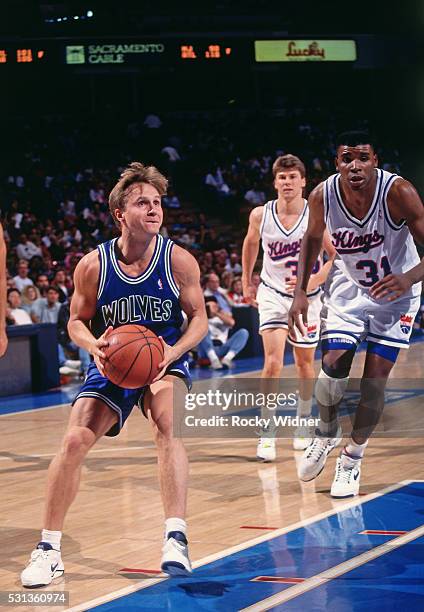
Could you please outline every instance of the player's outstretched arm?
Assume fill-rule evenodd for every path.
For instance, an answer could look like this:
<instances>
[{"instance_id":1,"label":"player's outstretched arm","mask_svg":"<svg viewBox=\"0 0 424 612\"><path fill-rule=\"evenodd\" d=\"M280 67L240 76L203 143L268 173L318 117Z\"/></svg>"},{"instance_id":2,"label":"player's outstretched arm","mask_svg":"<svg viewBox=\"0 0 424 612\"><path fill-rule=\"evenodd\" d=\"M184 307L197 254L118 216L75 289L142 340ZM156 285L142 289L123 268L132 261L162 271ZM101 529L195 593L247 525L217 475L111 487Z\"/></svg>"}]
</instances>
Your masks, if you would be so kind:
<instances>
[{"instance_id":1,"label":"player's outstretched arm","mask_svg":"<svg viewBox=\"0 0 424 612\"><path fill-rule=\"evenodd\" d=\"M74 274L74 293L71 301L70 310L70 319L68 325L68 331L71 339L79 346L85 349L92 355L101 374L104 375L103 363L105 358L105 353L101 350L108 346L107 336L112 328L108 328L100 338L96 339L91 332L89 328L89 323L94 317L96 310L99 275L100 268L98 254L96 250L83 257L76 267Z\"/></svg>"},{"instance_id":2,"label":"player's outstretched arm","mask_svg":"<svg viewBox=\"0 0 424 612\"><path fill-rule=\"evenodd\" d=\"M3 356L7 349L8 341L6 333L6 306L7 302L6 257L6 247L2 227L0 223L0 357Z\"/></svg>"},{"instance_id":3,"label":"player's outstretched arm","mask_svg":"<svg viewBox=\"0 0 424 612\"><path fill-rule=\"evenodd\" d=\"M414 186L407 180L399 178L394 183L390 189L387 198L387 202L390 215L395 223L399 223L404 219L415 241L420 245L424 245L424 206ZM424 280L424 257L421 262L403 274L389 274L373 285L370 290L370 294L373 298L378 299L386 297L388 301L393 301L402 295L411 288L414 284Z\"/></svg>"},{"instance_id":4,"label":"player's outstretched arm","mask_svg":"<svg viewBox=\"0 0 424 612\"><path fill-rule=\"evenodd\" d=\"M291 337L295 337L294 327L296 327L302 335L306 334L308 305L307 290L312 269L317 259L321 249L325 227L324 211L323 188L323 182L313 190L308 199L309 215L308 227L302 241L300 253L296 287L295 289L293 302L288 314L288 321L289 333Z\"/></svg>"},{"instance_id":5,"label":"player's outstretched arm","mask_svg":"<svg viewBox=\"0 0 424 612\"><path fill-rule=\"evenodd\" d=\"M250 214L248 230L243 243L242 252L242 276L243 296L249 304L257 307L256 296L256 289L252 282L252 275L259 251L260 235L260 227L264 211L264 206L260 206L253 209Z\"/></svg>"},{"instance_id":6,"label":"player's outstretched arm","mask_svg":"<svg viewBox=\"0 0 424 612\"><path fill-rule=\"evenodd\" d=\"M188 319L188 325L182 336L172 348L172 354L169 362L174 361L189 350L196 346L206 335L208 331L208 323L203 292L200 283L200 270L197 262L193 256L182 248L176 245L172 249L171 262L173 275L180 291L180 304Z\"/></svg>"}]
</instances>

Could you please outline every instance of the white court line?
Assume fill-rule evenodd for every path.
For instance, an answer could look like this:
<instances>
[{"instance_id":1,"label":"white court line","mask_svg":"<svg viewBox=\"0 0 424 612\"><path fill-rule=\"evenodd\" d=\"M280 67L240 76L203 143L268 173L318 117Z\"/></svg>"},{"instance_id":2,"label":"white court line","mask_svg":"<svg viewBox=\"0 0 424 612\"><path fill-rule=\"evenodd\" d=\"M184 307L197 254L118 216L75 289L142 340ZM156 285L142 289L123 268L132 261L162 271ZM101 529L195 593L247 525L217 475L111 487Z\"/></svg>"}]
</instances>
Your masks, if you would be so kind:
<instances>
[{"instance_id":1,"label":"white court line","mask_svg":"<svg viewBox=\"0 0 424 612\"><path fill-rule=\"evenodd\" d=\"M328 510L312 517L297 522L291 525L257 537L232 547L227 548L196 561L192 565L194 569L226 557L230 555L275 538L343 511L357 506L396 490L414 482L424 482L424 481L414 479L412 480L405 480L384 488L376 492L342 504L335 509ZM106 603L132 593L149 587L168 579L168 577L160 577L140 586L140 584L132 585L67 609L68 612L85 612L90 609L101 604Z\"/></svg>"},{"instance_id":2,"label":"white court line","mask_svg":"<svg viewBox=\"0 0 424 612\"><path fill-rule=\"evenodd\" d=\"M99 448L90 450L87 456L89 456L94 453L122 452L136 450L155 449L157 445L151 444L147 444L143 446L116 447L104 448ZM18 457L21 463L24 458L33 459L51 457L55 456L58 453L54 452L53 453L33 454L27 454L16 457L4 457L0 456L0 461L15 461ZM228 444L228 440L208 440L200 439L199 442L190 442L184 441L184 446L195 446L200 444L217 445L221 445ZM243 443L249 438L245 438L241 439L232 439L230 444L239 443Z\"/></svg>"},{"instance_id":3,"label":"white court line","mask_svg":"<svg viewBox=\"0 0 424 612\"><path fill-rule=\"evenodd\" d=\"M303 582L288 588L251 606L240 610L240 612L264 612L320 586L346 573L386 554L424 535L424 525L421 526L403 535L352 558L345 561L307 579Z\"/></svg>"}]
</instances>

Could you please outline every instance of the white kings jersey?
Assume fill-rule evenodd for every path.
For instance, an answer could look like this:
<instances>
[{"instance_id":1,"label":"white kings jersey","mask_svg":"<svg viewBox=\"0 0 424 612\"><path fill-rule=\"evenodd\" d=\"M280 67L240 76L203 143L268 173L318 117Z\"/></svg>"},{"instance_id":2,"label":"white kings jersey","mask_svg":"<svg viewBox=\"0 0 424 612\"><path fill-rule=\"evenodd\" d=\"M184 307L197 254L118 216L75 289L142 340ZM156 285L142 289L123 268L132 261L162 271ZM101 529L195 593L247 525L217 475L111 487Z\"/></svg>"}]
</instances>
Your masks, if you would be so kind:
<instances>
[{"instance_id":1,"label":"white kings jersey","mask_svg":"<svg viewBox=\"0 0 424 612\"><path fill-rule=\"evenodd\" d=\"M264 254L261 275L261 279L264 285L270 287L286 297L294 297L285 291L285 282L297 275L301 242L308 226L309 210L305 199L303 209L294 225L288 229L283 226L278 218L277 209L277 200L267 202L264 206L260 232ZM317 273L323 263L320 256L313 268L312 273ZM322 289L318 288L307 296L311 297L319 294Z\"/></svg>"},{"instance_id":2,"label":"white kings jersey","mask_svg":"<svg viewBox=\"0 0 424 612\"><path fill-rule=\"evenodd\" d=\"M396 274L405 272L419 263L420 259L411 234L404 222L398 224L391 218L387 203L387 195L391 186L399 176L376 168L377 176L376 189L370 209L362 220L356 219L347 209L342 199L340 188L340 174L331 175L324 183L324 203L326 226L332 238L332 242L338 254L333 266L354 283L367 292L380 279L391 272ZM421 294L421 283L416 283L405 295L416 296Z\"/></svg>"}]
</instances>

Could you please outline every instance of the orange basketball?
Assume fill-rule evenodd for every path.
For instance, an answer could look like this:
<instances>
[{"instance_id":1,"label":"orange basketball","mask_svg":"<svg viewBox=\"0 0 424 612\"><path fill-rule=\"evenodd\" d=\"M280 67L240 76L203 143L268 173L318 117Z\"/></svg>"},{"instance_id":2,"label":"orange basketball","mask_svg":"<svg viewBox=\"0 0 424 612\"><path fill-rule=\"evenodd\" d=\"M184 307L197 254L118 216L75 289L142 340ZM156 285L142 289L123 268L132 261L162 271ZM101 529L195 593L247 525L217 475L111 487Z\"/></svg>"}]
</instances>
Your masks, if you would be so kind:
<instances>
[{"instance_id":1,"label":"orange basketball","mask_svg":"<svg viewBox=\"0 0 424 612\"><path fill-rule=\"evenodd\" d=\"M123 388L133 389L149 385L159 372L158 364L163 360L164 354L161 341L154 332L141 325L129 324L113 330L108 336L109 345L105 350L107 357L105 364L105 374L110 381Z\"/></svg>"}]
</instances>

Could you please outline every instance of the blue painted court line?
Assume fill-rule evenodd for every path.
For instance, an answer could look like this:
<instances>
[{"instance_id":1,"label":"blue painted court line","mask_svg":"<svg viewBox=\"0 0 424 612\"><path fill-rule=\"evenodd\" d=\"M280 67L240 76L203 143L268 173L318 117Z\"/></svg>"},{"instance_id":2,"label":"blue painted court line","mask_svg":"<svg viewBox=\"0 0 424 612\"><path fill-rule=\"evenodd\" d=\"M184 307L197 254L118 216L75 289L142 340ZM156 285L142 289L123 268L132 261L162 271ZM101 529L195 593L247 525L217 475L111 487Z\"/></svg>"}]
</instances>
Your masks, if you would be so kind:
<instances>
[{"instance_id":1,"label":"blue painted court line","mask_svg":"<svg viewBox=\"0 0 424 612\"><path fill-rule=\"evenodd\" d=\"M424 523L424 482L415 482L286 533L234 553L195 569L192 577L181 579L167 579L159 583L92 608L97 611L168 610L200 611L204 610L232 612L255 604L292 586L288 584L250 582L258 575L308 578L372 549L388 540L388 536L360 534L366 529L401 530L411 531ZM362 611L366 597L366 589L370 590L373 600L372 612L386 612L394 609L389 601L393 596L400 602L400 593L409 610L424 610L413 606L424 597L424 581L416 579L422 569L422 537L411 543L348 573L322 587L310 591L275 609L288 610L305 610L337 612L359 610L357 603L362 602ZM332 596L331 603L326 599L330 588ZM377 589L382 599L376 596ZM315 598L316 590L320 594Z\"/></svg>"},{"instance_id":2,"label":"blue painted court line","mask_svg":"<svg viewBox=\"0 0 424 612\"><path fill-rule=\"evenodd\" d=\"M298 612L302 610L326 611L331 610L337 611L346 610L350 612L362 612L366 609L378 612L396 611L403 607L410 612L422 612L424 608L424 576L423 561L424 537L421 537L339 577L329 582L280 605L270 608L273 612Z\"/></svg>"}]
</instances>

